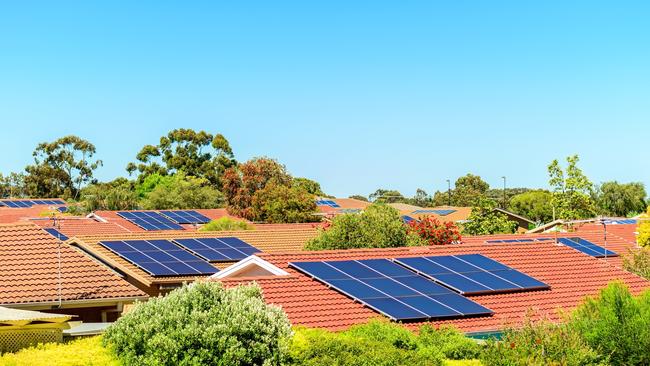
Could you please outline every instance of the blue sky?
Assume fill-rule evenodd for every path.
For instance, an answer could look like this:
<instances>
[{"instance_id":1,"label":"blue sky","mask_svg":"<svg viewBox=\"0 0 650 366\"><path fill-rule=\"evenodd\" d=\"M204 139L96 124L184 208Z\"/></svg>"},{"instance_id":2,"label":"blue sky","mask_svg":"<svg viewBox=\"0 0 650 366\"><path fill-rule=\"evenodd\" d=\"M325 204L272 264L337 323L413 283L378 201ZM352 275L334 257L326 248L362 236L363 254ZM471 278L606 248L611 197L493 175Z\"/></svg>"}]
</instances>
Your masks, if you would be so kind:
<instances>
[{"instance_id":1,"label":"blue sky","mask_svg":"<svg viewBox=\"0 0 650 366\"><path fill-rule=\"evenodd\" d=\"M647 2L552 1L536 2L506 1L375 1L209 1L5 2L0 9L0 172L18 171L31 161L31 152L37 143L73 133L92 141L105 165L96 173L102 181L126 174L124 168L143 144L154 143L170 129L184 127L222 133L229 139L239 161L262 155L278 158L295 175L319 180L326 192L340 196L369 193L380 187L393 188L411 196L419 186L429 191L446 188L446 181L471 172L498 187L504 174L510 186L546 187L546 166L552 159L578 153L584 170L595 182L609 180L650 182L650 50L648 46L650 7Z\"/></svg>"}]
</instances>

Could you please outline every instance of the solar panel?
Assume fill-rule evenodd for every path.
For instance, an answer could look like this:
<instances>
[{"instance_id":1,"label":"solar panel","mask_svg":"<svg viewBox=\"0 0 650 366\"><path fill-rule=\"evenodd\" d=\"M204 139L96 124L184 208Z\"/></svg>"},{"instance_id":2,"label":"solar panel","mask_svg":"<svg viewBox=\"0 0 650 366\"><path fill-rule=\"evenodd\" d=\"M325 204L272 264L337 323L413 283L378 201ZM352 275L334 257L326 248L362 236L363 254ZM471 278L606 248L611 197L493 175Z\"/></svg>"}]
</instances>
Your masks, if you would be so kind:
<instances>
[{"instance_id":1,"label":"solar panel","mask_svg":"<svg viewBox=\"0 0 650 366\"><path fill-rule=\"evenodd\" d=\"M534 242L550 241L554 240L551 238L527 238L523 239L502 239L492 240L488 240L485 242L491 244L508 243L524 243L529 242L527 243Z\"/></svg>"},{"instance_id":2,"label":"solar panel","mask_svg":"<svg viewBox=\"0 0 650 366\"><path fill-rule=\"evenodd\" d=\"M418 221L409 216L405 215L404 215L402 216L401 217L404 223L408 224L414 221Z\"/></svg>"},{"instance_id":3,"label":"solar panel","mask_svg":"<svg viewBox=\"0 0 650 366\"><path fill-rule=\"evenodd\" d=\"M64 213L68 211L68 208L64 206L60 207L58 207L57 210L58 211L62 213Z\"/></svg>"},{"instance_id":4,"label":"solar panel","mask_svg":"<svg viewBox=\"0 0 650 366\"><path fill-rule=\"evenodd\" d=\"M558 241L563 244L586 254L597 258L618 256L618 254L612 251L608 250L589 241L578 237L574 237L570 238L559 238Z\"/></svg>"},{"instance_id":5,"label":"solar panel","mask_svg":"<svg viewBox=\"0 0 650 366\"><path fill-rule=\"evenodd\" d=\"M158 230L183 230L183 227L163 216L159 213L151 211L121 211L117 213L120 217L122 217L144 229L149 231Z\"/></svg>"},{"instance_id":6,"label":"solar panel","mask_svg":"<svg viewBox=\"0 0 650 366\"><path fill-rule=\"evenodd\" d=\"M234 261L243 259L261 251L253 246L235 237L214 237L212 238L196 238L174 239L174 241L193 253L209 261Z\"/></svg>"},{"instance_id":7,"label":"solar panel","mask_svg":"<svg viewBox=\"0 0 650 366\"><path fill-rule=\"evenodd\" d=\"M441 216L445 216L450 214L454 212L456 212L456 210L452 210L446 209L448 210L434 210L434 214L435 213Z\"/></svg>"},{"instance_id":8,"label":"solar panel","mask_svg":"<svg viewBox=\"0 0 650 366\"><path fill-rule=\"evenodd\" d=\"M520 291L538 289L546 289L551 288L544 283L498 262L479 254L464 254L466 255L396 258L396 262L406 267L454 290L462 294L478 294Z\"/></svg>"},{"instance_id":9,"label":"solar panel","mask_svg":"<svg viewBox=\"0 0 650 366\"><path fill-rule=\"evenodd\" d=\"M131 240L129 241L102 241L100 244L153 276L205 275L215 274L218 270L202 259L184 250L167 240Z\"/></svg>"},{"instance_id":10,"label":"solar panel","mask_svg":"<svg viewBox=\"0 0 650 366\"><path fill-rule=\"evenodd\" d=\"M57 229L53 228L44 228L44 230L56 238L62 241L65 241L69 239L68 237L58 231Z\"/></svg>"},{"instance_id":11,"label":"solar panel","mask_svg":"<svg viewBox=\"0 0 650 366\"><path fill-rule=\"evenodd\" d=\"M290 266L320 281L357 301L394 320L406 320L406 321L453 317L481 315L491 315L492 311L436 283L386 259L371 259L369 260L295 262L289 263Z\"/></svg>"},{"instance_id":12,"label":"solar panel","mask_svg":"<svg viewBox=\"0 0 650 366\"><path fill-rule=\"evenodd\" d=\"M207 217L194 210L171 210L169 211L160 211L161 214L175 222L179 224L204 224L212 221Z\"/></svg>"}]
</instances>

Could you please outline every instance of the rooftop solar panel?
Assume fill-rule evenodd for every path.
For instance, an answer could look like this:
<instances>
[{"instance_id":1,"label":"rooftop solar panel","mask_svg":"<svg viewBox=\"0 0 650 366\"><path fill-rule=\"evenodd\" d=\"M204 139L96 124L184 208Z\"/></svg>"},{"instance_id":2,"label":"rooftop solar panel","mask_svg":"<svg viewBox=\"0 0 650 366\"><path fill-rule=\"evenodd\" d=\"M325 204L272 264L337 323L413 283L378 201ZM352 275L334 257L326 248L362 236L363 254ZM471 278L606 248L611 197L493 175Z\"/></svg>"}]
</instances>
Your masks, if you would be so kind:
<instances>
[{"instance_id":1,"label":"rooftop solar panel","mask_svg":"<svg viewBox=\"0 0 650 366\"><path fill-rule=\"evenodd\" d=\"M421 257L397 258L396 262L416 272L424 275L462 294L479 294L509 292L528 290L548 289L550 287L544 283L498 262L479 254L467 254L465 255Z\"/></svg>"},{"instance_id":2,"label":"rooftop solar panel","mask_svg":"<svg viewBox=\"0 0 650 366\"><path fill-rule=\"evenodd\" d=\"M597 258L618 256L617 253L606 249L580 237L572 237L570 238L559 238L558 242L591 256Z\"/></svg>"},{"instance_id":3,"label":"rooftop solar panel","mask_svg":"<svg viewBox=\"0 0 650 366\"><path fill-rule=\"evenodd\" d=\"M408 224L414 221L418 221L409 216L405 215L404 215L402 216L401 217L404 223Z\"/></svg>"},{"instance_id":4,"label":"rooftop solar panel","mask_svg":"<svg viewBox=\"0 0 650 366\"><path fill-rule=\"evenodd\" d=\"M132 240L130 241L102 241L100 244L153 276L177 276L210 275L216 273L218 270L202 259L184 250L167 240Z\"/></svg>"},{"instance_id":5,"label":"rooftop solar panel","mask_svg":"<svg viewBox=\"0 0 650 366\"><path fill-rule=\"evenodd\" d=\"M183 227L163 216L160 213L152 211L121 211L117 213L120 216L144 229L149 231L160 230L183 230Z\"/></svg>"},{"instance_id":6,"label":"rooftop solar panel","mask_svg":"<svg viewBox=\"0 0 650 366\"><path fill-rule=\"evenodd\" d=\"M174 239L174 241L193 253L209 261L235 261L243 259L261 251L249 244L235 237L214 237L212 238L196 238Z\"/></svg>"},{"instance_id":7,"label":"rooftop solar panel","mask_svg":"<svg viewBox=\"0 0 650 366\"><path fill-rule=\"evenodd\" d=\"M212 221L207 217L194 210L169 210L167 211L160 211L161 214L175 222L179 224L204 224Z\"/></svg>"},{"instance_id":8,"label":"rooftop solar panel","mask_svg":"<svg viewBox=\"0 0 650 366\"><path fill-rule=\"evenodd\" d=\"M60 232L55 228L44 228L44 230L56 238L62 241L65 241L69 239L69 238Z\"/></svg>"},{"instance_id":9,"label":"rooftop solar panel","mask_svg":"<svg viewBox=\"0 0 650 366\"><path fill-rule=\"evenodd\" d=\"M291 262L290 266L320 281L342 293L392 319L406 321L479 315L491 315L492 311L438 284L386 259L373 259L369 260L333 261L303 262Z\"/></svg>"}]
</instances>

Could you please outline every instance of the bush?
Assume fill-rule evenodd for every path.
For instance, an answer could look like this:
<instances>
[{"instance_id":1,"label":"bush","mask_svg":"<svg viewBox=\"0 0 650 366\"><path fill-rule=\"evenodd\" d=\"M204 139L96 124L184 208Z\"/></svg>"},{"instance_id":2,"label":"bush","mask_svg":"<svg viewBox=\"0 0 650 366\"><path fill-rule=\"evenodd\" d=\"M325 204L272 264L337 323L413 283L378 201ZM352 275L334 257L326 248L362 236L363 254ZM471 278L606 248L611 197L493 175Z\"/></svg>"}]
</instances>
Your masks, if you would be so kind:
<instances>
[{"instance_id":1,"label":"bush","mask_svg":"<svg viewBox=\"0 0 650 366\"><path fill-rule=\"evenodd\" d=\"M486 366L545 365L589 365L608 364L594 350L590 348L580 336L580 334L567 324L558 324L542 321L536 323L528 321L523 328L505 330L502 340L498 341L494 339L488 340L481 356L481 360Z\"/></svg>"},{"instance_id":2,"label":"bush","mask_svg":"<svg viewBox=\"0 0 650 366\"><path fill-rule=\"evenodd\" d=\"M314 366L328 365L335 366L379 366L416 365L435 366L442 365L442 356L433 350L427 350L423 351L399 348L394 346L388 342L383 342L364 337L358 337L345 333L334 333L323 330L298 328L294 337L291 349L289 365Z\"/></svg>"},{"instance_id":3,"label":"bush","mask_svg":"<svg viewBox=\"0 0 650 366\"><path fill-rule=\"evenodd\" d=\"M455 223L451 222L440 222L436 217L426 216L428 217L423 217L418 220L411 221L408 225L409 232L417 235L427 242L430 245L448 245L461 240L459 230Z\"/></svg>"},{"instance_id":4,"label":"bush","mask_svg":"<svg viewBox=\"0 0 650 366\"><path fill-rule=\"evenodd\" d=\"M385 204L371 204L362 213L337 215L333 220L331 226L326 230L321 231L320 235L308 242L306 246L308 250L346 249L359 248L375 248L398 247L410 245L426 245L427 243L415 234L409 234L397 210Z\"/></svg>"},{"instance_id":5,"label":"bush","mask_svg":"<svg viewBox=\"0 0 650 366\"><path fill-rule=\"evenodd\" d=\"M111 354L111 352L102 346L100 337L93 337L75 340L69 343L59 344L54 343L42 344L13 353L6 354L0 357L0 365L9 366L49 366L53 365L62 366L119 366L120 362Z\"/></svg>"},{"instance_id":6,"label":"bush","mask_svg":"<svg viewBox=\"0 0 650 366\"><path fill-rule=\"evenodd\" d=\"M612 365L650 365L650 291L646 291L643 295L636 297L632 296L626 286L619 282L614 282L602 290L598 298L589 298L573 313L572 324L591 347L602 354L608 356Z\"/></svg>"},{"instance_id":7,"label":"bush","mask_svg":"<svg viewBox=\"0 0 650 366\"><path fill-rule=\"evenodd\" d=\"M218 282L198 282L191 285L185 285L164 297L154 298L137 306L108 329L104 337L105 344L110 345L125 365L279 365L286 355L291 331L289 321L282 310L274 306L267 306L262 299L260 288L256 285L242 286L226 290Z\"/></svg>"},{"instance_id":8,"label":"bush","mask_svg":"<svg viewBox=\"0 0 650 366\"><path fill-rule=\"evenodd\" d=\"M384 343L400 349L411 350L415 350L418 346L417 337L414 333L403 327L397 324L386 321L378 320L372 320L367 323L350 327L345 333L350 336L357 338L362 338L368 340Z\"/></svg>"},{"instance_id":9,"label":"bush","mask_svg":"<svg viewBox=\"0 0 650 366\"><path fill-rule=\"evenodd\" d=\"M457 360L478 358L481 351L481 346L475 341L467 337L456 329L451 327L443 327L436 329L428 324L420 327L418 340L420 347L424 348L429 347L437 349L447 358Z\"/></svg>"},{"instance_id":10,"label":"bush","mask_svg":"<svg viewBox=\"0 0 650 366\"><path fill-rule=\"evenodd\" d=\"M626 270L636 274L649 280L650 280L650 247L648 248L643 248L636 250L631 250L628 256L625 256L623 260L623 265Z\"/></svg>"},{"instance_id":11,"label":"bush","mask_svg":"<svg viewBox=\"0 0 650 366\"><path fill-rule=\"evenodd\" d=\"M646 247L650 247L650 208L649 206L647 213L640 218L645 220L639 220L638 230L638 234L637 241L640 246Z\"/></svg>"},{"instance_id":12,"label":"bush","mask_svg":"<svg viewBox=\"0 0 650 366\"><path fill-rule=\"evenodd\" d=\"M249 230L254 230L254 226L253 226L245 221L239 220L225 216L215 220L213 220L206 224L201 227L198 231L226 231Z\"/></svg>"}]
</instances>

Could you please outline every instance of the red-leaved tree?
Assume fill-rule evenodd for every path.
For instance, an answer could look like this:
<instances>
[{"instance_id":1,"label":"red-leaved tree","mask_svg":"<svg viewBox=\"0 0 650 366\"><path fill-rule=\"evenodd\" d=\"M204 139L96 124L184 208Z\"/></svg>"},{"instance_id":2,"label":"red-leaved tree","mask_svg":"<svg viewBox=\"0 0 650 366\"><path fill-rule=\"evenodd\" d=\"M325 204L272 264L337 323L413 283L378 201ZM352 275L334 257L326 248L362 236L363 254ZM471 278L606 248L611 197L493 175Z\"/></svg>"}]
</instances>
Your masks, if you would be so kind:
<instances>
[{"instance_id":1,"label":"red-leaved tree","mask_svg":"<svg viewBox=\"0 0 650 366\"><path fill-rule=\"evenodd\" d=\"M420 220L413 220L408 225L408 231L417 234L431 245L448 245L461 240L460 232L457 226L452 222L440 222L437 218L430 216L420 218Z\"/></svg>"}]
</instances>

